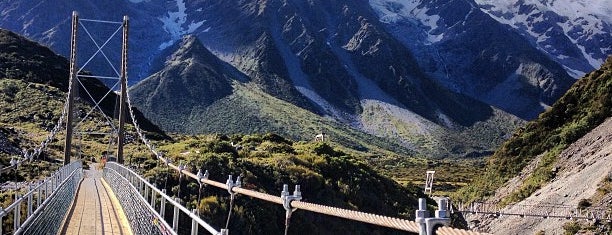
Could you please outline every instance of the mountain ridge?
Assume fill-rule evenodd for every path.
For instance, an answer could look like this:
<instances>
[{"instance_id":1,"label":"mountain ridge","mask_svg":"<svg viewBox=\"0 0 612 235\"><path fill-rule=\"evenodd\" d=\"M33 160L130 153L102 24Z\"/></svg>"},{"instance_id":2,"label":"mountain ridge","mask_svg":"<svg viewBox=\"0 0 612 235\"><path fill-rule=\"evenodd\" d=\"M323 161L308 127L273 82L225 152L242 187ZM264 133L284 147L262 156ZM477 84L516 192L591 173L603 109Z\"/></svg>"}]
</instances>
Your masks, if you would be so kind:
<instances>
[{"instance_id":1,"label":"mountain ridge","mask_svg":"<svg viewBox=\"0 0 612 235\"><path fill-rule=\"evenodd\" d=\"M405 99L400 87L408 88L414 86L407 81L422 78L421 70L446 88L480 100L526 119L531 119L544 109L540 103L551 105L573 81L548 62L527 60L526 66L539 67L539 72L519 72L519 79L511 77L522 62L510 57L496 56L494 46L478 61L471 58L457 59L462 53L454 50L472 42L473 52L488 50L480 45L489 45L486 35L497 31L501 39L514 34L482 11L474 1L428 2L391 1L325 2L301 2L278 0L264 2L238 1L215 2L211 1L186 2L178 0L165 3L154 0L137 2L123 1L115 7L92 10L95 4L79 3L72 6L86 15L100 16L109 10L109 16L132 15L132 31L137 33L131 40L136 42L130 57L129 72L139 80L161 69L155 61L165 56L161 50L178 41L184 35L195 35L217 56L252 78L267 92L276 97L323 115L330 115L349 123L353 121L343 113L361 113L357 82L361 76L371 80L387 92L422 115L435 121L437 114L428 112L423 101L418 96ZM28 24L18 24L25 19L18 16L24 6L18 3L0 3L9 10L2 13L3 20L0 25L23 33L58 48L65 55L69 48L62 41L68 41L66 21L43 15L44 11L58 7L45 0L26 13L33 20ZM462 29L450 27L467 23L474 26L462 28L477 37L462 37L455 43L444 42L444 35L461 35ZM522 98L513 103L495 95L494 85L503 81L507 84L496 89L511 90L505 94ZM425 35L428 39L415 38L418 45L414 46L393 31L400 27L410 35ZM465 64L461 61L474 61L460 69L450 68L447 64ZM518 45L525 48L533 47L526 41L520 38ZM475 17L488 23L481 25L471 19ZM474 34L471 28L483 29L484 33ZM401 20L396 24L390 24L389 17ZM380 8L392 14L379 16ZM507 69L504 65L506 58L513 62ZM535 52L533 58L542 58L542 53ZM56 10L70 15L65 8ZM487 72L495 71L494 76L487 76ZM492 83L488 78L499 81ZM539 86L540 82L548 86ZM393 59L386 59L381 54Z\"/></svg>"},{"instance_id":2,"label":"mountain ridge","mask_svg":"<svg viewBox=\"0 0 612 235\"><path fill-rule=\"evenodd\" d=\"M135 105L145 111L148 116L159 123L167 131L193 134L210 133L238 134L243 133L274 132L283 133L297 140L308 140L318 133L324 132L330 134L330 139L341 141L344 146L354 146L358 149L372 149L368 145L377 142L378 148L399 145L406 149L400 152L418 152L438 158L444 156L479 155L490 150L495 143L499 143L514 126L520 123L507 114L486 106L491 116L484 120L473 120L466 116L467 128L449 118L444 124L436 123L418 115L400 104L394 105L374 100L361 100L368 111L359 116L355 116L356 121L347 125L330 116L323 116L272 96L263 90L256 81L248 80L232 79L232 74L222 68L213 73L206 72L207 63L222 63L215 57L207 57L208 61L189 57L176 58L178 52L192 49L187 41L198 40L193 37L186 37L179 44L173 56L167 57L166 68L135 86L132 90ZM199 62L190 67L193 76L186 75L175 65L195 60ZM221 80L226 88L217 93L205 90ZM472 104L461 99L461 94L452 99L474 108L480 103ZM446 149L434 150L443 144L459 145L455 150ZM484 142L468 136L475 132L486 137ZM393 140L388 144L383 144L378 140L371 142L372 137L382 140ZM195 87L204 87L194 93L189 91ZM181 81L178 86L170 85L172 81ZM206 102L192 102L203 98ZM198 43L199 50L206 50ZM393 118L392 122L380 121ZM348 132L358 137L349 137ZM437 118L444 118L442 113ZM437 91L440 95L445 91ZM448 97L454 97L449 92ZM192 99L187 96L197 96ZM178 60L184 62L174 63ZM153 99L158 101L148 102Z\"/></svg>"}]
</instances>

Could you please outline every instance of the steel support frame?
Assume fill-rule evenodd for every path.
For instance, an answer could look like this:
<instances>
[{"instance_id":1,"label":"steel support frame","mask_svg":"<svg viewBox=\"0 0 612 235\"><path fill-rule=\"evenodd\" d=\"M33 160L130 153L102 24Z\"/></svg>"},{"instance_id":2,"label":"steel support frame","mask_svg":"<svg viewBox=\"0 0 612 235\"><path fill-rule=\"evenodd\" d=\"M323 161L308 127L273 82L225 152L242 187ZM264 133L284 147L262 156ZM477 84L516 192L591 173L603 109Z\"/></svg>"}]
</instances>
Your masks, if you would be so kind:
<instances>
[{"instance_id":1,"label":"steel support frame","mask_svg":"<svg viewBox=\"0 0 612 235\"><path fill-rule=\"evenodd\" d=\"M70 61L69 89L68 100L65 147L64 160L64 165L69 164L72 150L72 141L74 129L74 109L75 97L79 88L79 84L83 85L79 79L79 73L83 68L79 69L77 62L77 35L80 21L86 21L98 23L110 23L115 24L119 22L81 19L76 11L72 12L72 21ZM121 71L118 75L121 86L119 121L119 125L117 133L117 160L120 164L124 162L123 152L125 127L125 118L127 111L127 66L128 22L128 16L124 16L121 23L123 31L122 39L121 60ZM115 34L111 35L103 45L98 45L84 25L81 24L85 31L91 38L91 39L98 48L97 52L92 55L86 63L89 63L98 53L102 53L111 67L115 68L104 53L102 49L106 46L109 40L115 36ZM105 115L98 106L106 96L105 94L100 101L96 101L94 97L90 97L98 109ZM97 76L85 76L88 77L99 77ZM100 76L102 79L108 77Z\"/></svg>"}]
</instances>

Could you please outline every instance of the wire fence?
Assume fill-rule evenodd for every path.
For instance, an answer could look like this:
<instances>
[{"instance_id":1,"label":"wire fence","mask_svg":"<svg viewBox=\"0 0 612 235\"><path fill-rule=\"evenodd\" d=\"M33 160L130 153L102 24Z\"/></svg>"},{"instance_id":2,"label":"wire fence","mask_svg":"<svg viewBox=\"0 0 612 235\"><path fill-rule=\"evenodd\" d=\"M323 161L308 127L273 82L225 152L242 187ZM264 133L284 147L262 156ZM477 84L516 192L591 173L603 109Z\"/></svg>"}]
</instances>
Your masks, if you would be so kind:
<instances>
[{"instance_id":1,"label":"wire fence","mask_svg":"<svg viewBox=\"0 0 612 235\"><path fill-rule=\"evenodd\" d=\"M202 220L196 210L191 211L183 206L178 198L173 198L167 195L164 191L157 188L135 172L124 166L113 162L106 163L104 171L104 176L110 184L122 205L127 204L124 208L128 217L134 217L135 220L130 219L130 223L134 223L135 232L139 231L156 234L176 234L179 230L178 226L179 218L188 219L192 220L192 225L189 231L192 234L197 234L200 228L204 228L209 234L227 234L227 230L222 229L218 230ZM171 227L165 219L170 217L165 215L167 206L173 208L172 221ZM157 231L149 231L154 227Z\"/></svg>"},{"instance_id":2,"label":"wire fence","mask_svg":"<svg viewBox=\"0 0 612 235\"><path fill-rule=\"evenodd\" d=\"M495 203L477 202L473 202L468 204L459 203L457 206L459 211L463 213L478 214L488 214L498 216L508 216L531 217L550 218L573 219L596 220L611 220L612 211L604 207L590 207L578 208L573 206L562 204L539 203L533 204L526 204L522 203L504 206L502 207Z\"/></svg>"}]
</instances>

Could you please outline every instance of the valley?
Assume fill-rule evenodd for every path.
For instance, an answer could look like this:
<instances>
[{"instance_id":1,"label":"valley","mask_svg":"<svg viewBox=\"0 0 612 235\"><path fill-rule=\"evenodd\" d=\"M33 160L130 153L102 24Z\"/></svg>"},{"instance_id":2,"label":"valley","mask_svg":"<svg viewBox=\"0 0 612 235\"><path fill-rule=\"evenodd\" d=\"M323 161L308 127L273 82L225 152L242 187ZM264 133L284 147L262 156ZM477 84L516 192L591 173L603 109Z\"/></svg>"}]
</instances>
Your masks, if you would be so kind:
<instances>
[{"instance_id":1,"label":"valley","mask_svg":"<svg viewBox=\"0 0 612 235\"><path fill-rule=\"evenodd\" d=\"M283 208L237 196L237 208L225 191L205 190L203 199L197 183L187 181L158 159L166 159L193 172L209 169L212 179L223 183L226 175L241 175L246 189L276 195L283 184L300 184L308 201L413 221L418 198L426 197L429 209L434 208L434 197L450 197L452 203L488 203L511 211L526 205L553 202L573 210L600 208L612 215L610 174L612 98L611 4L587 4L584 0L520 1L473 0L429 1L412 0L306 1L282 0L258 1L163 0L82 1L67 4L44 0L33 6L21 2L0 0L0 67L0 170L0 208L6 208L19 190L25 192L29 182L42 179L61 167L65 136L54 128L65 117L69 71L70 11L75 10L85 18L77 35L79 75L88 76L79 81L74 116L85 120L78 122L71 155L88 163L114 158L116 137L103 135L119 122L119 89L108 78L118 72L104 64L120 57L119 51L96 49L96 42L120 47L121 41L106 38L119 29L91 24L98 19L118 19L129 14L128 91L135 118L126 120L125 165L177 198L216 227L228 226L245 234L274 234L285 229ZM452 212L453 227L500 234L603 234L611 232L611 222L464 214ZM397 234L396 230L312 214L298 209L299 220L291 228L308 233ZM424 195L425 171L435 170L433 194ZM17 172L10 168L12 160L35 152L36 158L19 166ZM6 217L0 220L3 231L12 231ZM223 219L234 211L236 216L231 225ZM141 136L135 123L145 131ZM266 220L275 221L264 227Z\"/></svg>"}]
</instances>

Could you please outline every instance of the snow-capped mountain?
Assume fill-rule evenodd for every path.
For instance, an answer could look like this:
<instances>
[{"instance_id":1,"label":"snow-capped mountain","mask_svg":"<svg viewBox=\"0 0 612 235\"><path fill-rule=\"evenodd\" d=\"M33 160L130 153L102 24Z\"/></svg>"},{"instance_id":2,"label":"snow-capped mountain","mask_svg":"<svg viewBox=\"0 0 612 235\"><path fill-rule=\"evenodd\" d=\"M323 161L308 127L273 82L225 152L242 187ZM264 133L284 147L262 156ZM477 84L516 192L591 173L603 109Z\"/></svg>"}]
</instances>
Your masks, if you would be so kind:
<instances>
[{"instance_id":1,"label":"snow-capped mountain","mask_svg":"<svg viewBox=\"0 0 612 235\"><path fill-rule=\"evenodd\" d=\"M563 65L572 76L578 77L599 67L612 52L612 0L600 0L594 1L582 0L476 0L480 8L494 19L515 29L528 39L541 50L545 52L556 61Z\"/></svg>"},{"instance_id":2,"label":"snow-capped mountain","mask_svg":"<svg viewBox=\"0 0 612 235\"><path fill-rule=\"evenodd\" d=\"M20 33L50 46L63 55L67 55L69 50L70 12L77 9L82 18L112 20L120 20L123 15L130 15L130 55L128 62L130 80L135 83L161 71L182 71L177 67L169 67L168 59L186 35L191 35L205 47L195 51L207 51L248 78L248 87L259 89L268 95L311 112L376 136L394 139L408 146L448 144L448 139L462 139L478 125L489 125L511 119L507 112L527 120L533 118L563 94L575 80L564 69L587 71L580 60L591 66L587 59L572 57L562 61L554 58L528 35L500 21L490 9L472 0L343 0L335 1L313 0L309 1L289 0L252 1L236 0L215 1L209 0L150 0L98 1L84 0L58 3L50 0L41 0L35 5L19 1L0 0L0 26ZM152 81L167 79L188 79L189 73L177 73L157 75ZM476 139L467 149L490 149L490 145L484 146ZM585 52L610 48L598 45L584 45ZM95 53L96 47L89 44L80 57ZM485 135L501 138L504 131L495 130ZM193 61L210 64L210 55ZM89 71L110 71L92 64ZM80 31L79 39L88 39L86 32ZM226 94L219 96L195 92L212 97L233 97ZM213 107L216 100L204 99ZM190 119L198 119L197 115L191 112ZM464 133L450 138L452 132ZM104 28L88 25L91 30ZM111 58L114 52L106 51ZM94 38L99 42L106 38ZM168 94L160 90L157 94Z\"/></svg>"},{"instance_id":3,"label":"snow-capped mountain","mask_svg":"<svg viewBox=\"0 0 612 235\"><path fill-rule=\"evenodd\" d=\"M534 118L561 95L571 84L571 79L560 65L530 44L529 40L518 34L512 29L498 22L482 11L473 0L437 0L429 1L407 0L370 0L369 3L378 16L380 22L392 35L410 49L423 71L451 90L468 95L526 119Z\"/></svg>"}]
</instances>

